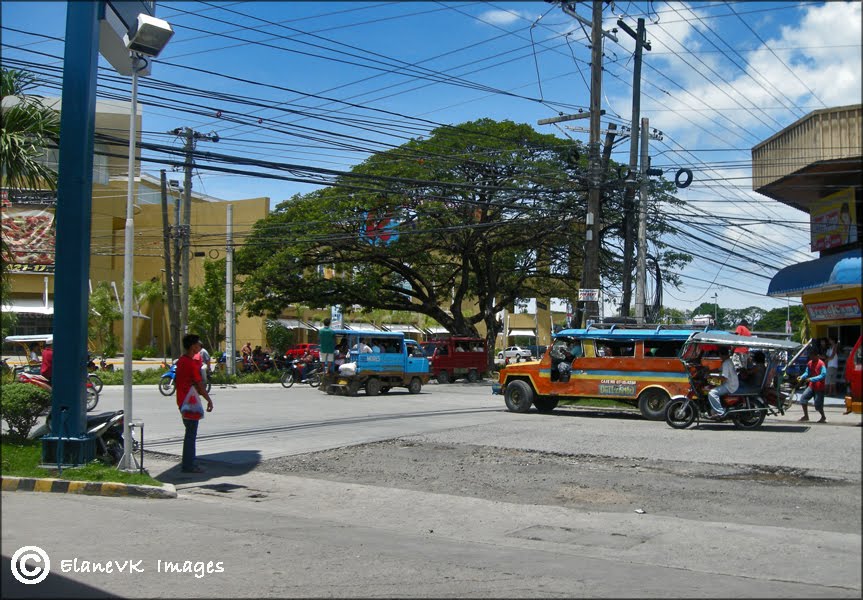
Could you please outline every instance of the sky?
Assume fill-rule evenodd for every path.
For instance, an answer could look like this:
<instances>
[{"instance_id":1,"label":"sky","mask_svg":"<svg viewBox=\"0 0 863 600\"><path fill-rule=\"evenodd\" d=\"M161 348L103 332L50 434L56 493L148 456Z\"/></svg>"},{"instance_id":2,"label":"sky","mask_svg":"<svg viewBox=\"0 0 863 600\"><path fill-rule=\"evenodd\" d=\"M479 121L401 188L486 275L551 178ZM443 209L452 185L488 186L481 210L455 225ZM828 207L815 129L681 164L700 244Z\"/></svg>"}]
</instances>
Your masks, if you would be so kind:
<instances>
[{"instance_id":1,"label":"sky","mask_svg":"<svg viewBox=\"0 0 863 600\"><path fill-rule=\"evenodd\" d=\"M219 143L201 142L211 152L345 172L374 152L396 146L440 126L489 117L530 124L538 131L588 142L587 119L554 125L537 125L537 120L589 110L589 28L550 2L157 2L156 15L170 22L176 33L138 89L143 113L143 141L182 148L182 140L167 132L182 126L220 135ZM723 308L786 307L790 301L765 296L774 270L747 262L740 254L780 267L818 257L810 252L808 215L761 196L751 190L751 148L816 109L861 103L861 2L720 2L611 2L604 7L604 29L618 39L603 38L602 127L629 125L632 112L632 40L616 23L621 18L634 29L638 18L644 18L651 49L643 54L641 113L660 134L650 141L651 162L671 180L680 167L693 170L693 184L677 193L688 207L668 213L685 231L664 239L669 244L692 252L696 259L681 272L683 286L663 289L665 306L690 310L715 298ZM42 94L59 96L66 2L2 2L2 66L32 70L46 79ZM273 204L320 187L300 168L292 181L218 173L201 168L195 173L193 188L220 199L269 196ZM131 78L118 76L100 57L99 97L129 100ZM629 140L620 140L611 157L618 162L628 162ZM571 3L587 22L591 16L590 2ZM610 315L620 290L608 289L605 312ZM157 177L159 165L143 161L143 170Z\"/></svg>"}]
</instances>

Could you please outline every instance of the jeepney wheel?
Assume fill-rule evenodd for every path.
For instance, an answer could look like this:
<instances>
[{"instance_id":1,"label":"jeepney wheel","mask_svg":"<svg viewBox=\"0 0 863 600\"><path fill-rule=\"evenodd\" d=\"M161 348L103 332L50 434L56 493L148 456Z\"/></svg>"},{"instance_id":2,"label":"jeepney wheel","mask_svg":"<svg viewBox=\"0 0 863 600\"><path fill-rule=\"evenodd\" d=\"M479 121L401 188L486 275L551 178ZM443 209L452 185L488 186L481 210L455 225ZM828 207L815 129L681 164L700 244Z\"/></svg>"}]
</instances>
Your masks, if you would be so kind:
<instances>
[{"instance_id":1,"label":"jeepney wheel","mask_svg":"<svg viewBox=\"0 0 863 600\"><path fill-rule=\"evenodd\" d=\"M450 380L449 373L445 370L441 370L438 374L436 378L438 383L441 384L445 384L450 382Z\"/></svg>"},{"instance_id":2,"label":"jeepney wheel","mask_svg":"<svg viewBox=\"0 0 863 600\"><path fill-rule=\"evenodd\" d=\"M532 402L539 413L551 413L558 405L558 398L538 397Z\"/></svg>"},{"instance_id":3,"label":"jeepney wheel","mask_svg":"<svg viewBox=\"0 0 863 600\"><path fill-rule=\"evenodd\" d=\"M752 402L754 410L738 413L732 415L732 421L735 427L741 429L756 429L762 425L766 417L766 412L764 404L759 399Z\"/></svg>"},{"instance_id":4,"label":"jeepney wheel","mask_svg":"<svg viewBox=\"0 0 863 600\"><path fill-rule=\"evenodd\" d=\"M370 378L366 383L365 388L365 392L367 396L376 396L380 394L382 385L380 380L376 378Z\"/></svg>"},{"instance_id":5,"label":"jeepney wheel","mask_svg":"<svg viewBox=\"0 0 863 600\"><path fill-rule=\"evenodd\" d=\"M666 418L666 408L670 399L667 393L658 389L649 389L642 392L638 401L639 410L644 417L649 420L660 421Z\"/></svg>"},{"instance_id":6,"label":"jeepney wheel","mask_svg":"<svg viewBox=\"0 0 863 600\"><path fill-rule=\"evenodd\" d=\"M530 385L524 381L520 380L515 380L506 385L504 393L504 399L508 410L512 412L525 413L529 411L534 398L534 392Z\"/></svg>"},{"instance_id":7,"label":"jeepney wheel","mask_svg":"<svg viewBox=\"0 0 863 600\"><path fill-rule=\"evenodd\" d=\"M476 369L470 369L467 375L467 381L470 383L474 383L479 382L480 378L479 374Z\"/></svg>"},{"instance_id":8,"label":"jeepney wheel","mask_svg":"<svg viewBox=\"0 0 863 600\"><path fill-rule=\"evenodd\" d=\"M667 404L665 419L668 425L676 429L684 429L692 425L696 418L696 408L694 403L683 399L676 399Z\"/></svg>"},{"instance_id":9,"label":"jeepney wheel","mask_svg":"<svg viewBox=\"0 0 863 600\"><path fill-rule=\"evenodd\" d=\"M411 394L417 394L421 392L422 386L422 382L418 377L414 377L410 382L408 389Z\"/></svg>"}]
</instances>

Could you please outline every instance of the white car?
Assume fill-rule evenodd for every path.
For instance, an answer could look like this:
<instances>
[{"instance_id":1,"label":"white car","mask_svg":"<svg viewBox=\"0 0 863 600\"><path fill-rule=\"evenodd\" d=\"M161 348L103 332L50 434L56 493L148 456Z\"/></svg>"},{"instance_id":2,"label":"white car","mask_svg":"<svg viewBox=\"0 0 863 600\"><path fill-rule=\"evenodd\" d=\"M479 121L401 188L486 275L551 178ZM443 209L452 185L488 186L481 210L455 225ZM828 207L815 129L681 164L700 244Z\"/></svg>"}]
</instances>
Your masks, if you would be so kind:
<instances>
[{"instance_id":1,"label":"white car","mask_svg":"<svg viewBox=\"0 0 863 600\"><path fill-rule=\"evenodd\" d=\"M497 358L503 360L506 358L514 359L515 362L519 362L522 360L529 360L532 358L530 350L517 346L511 346L498 353Z\"/></svg>"}]
</instances>

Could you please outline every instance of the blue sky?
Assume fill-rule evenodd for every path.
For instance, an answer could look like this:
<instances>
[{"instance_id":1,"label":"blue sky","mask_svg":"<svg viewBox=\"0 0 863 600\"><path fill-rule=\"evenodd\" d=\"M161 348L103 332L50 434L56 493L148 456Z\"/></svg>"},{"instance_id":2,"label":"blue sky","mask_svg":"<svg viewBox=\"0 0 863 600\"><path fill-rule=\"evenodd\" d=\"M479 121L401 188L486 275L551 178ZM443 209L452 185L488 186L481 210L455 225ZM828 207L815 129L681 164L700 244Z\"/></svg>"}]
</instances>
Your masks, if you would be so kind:
<instances>
[{"instance_id":1,"label":"blue sky","mask_svg":"<svg viewBox=\"0 0 863 600\"><path fill-rule=\"evenodd\" d=\"M529 123L540 131L587 141L587 133L537 124L537 120L589 107L589 31L550 2L526 2L159 2L156 15L169 21L177 32L142 85L144 141L181 146L181 141L164 133L180 126L219 134L223 141L206 146L214 152L343 171L363 160L371 150L401 143L440 124L454 124L485 117ZM681 193L716 237L696 247L684 237L668 240L704 255L684 271L684 288L665 290L665 304L690 309L718 294L721 307L786 306L786 300L764 297L772 271L749 267L749 274L734 270L747 265L726 250L755 254L778 267L809 259L808 216L751 192L750 148L815 109L861 102L860 2L705 2L615 2L604 10L607 30L621 17L634 28L637 17L645 17L652 50L644 55L642 113L664 137L651 143L652 164L673 172L681 166L694 169L694 183ZM65 31L65 2L3 2L3 66L61 66ZM603 89L604 127L610 122L622 125L630 121L633 41L621 30L617 42L605 41ZM199 170L192 185L212 196L228 199L269 196L274 203L315 188L312 184L233 176ZM129 78L115 80L104 70L100 76L100 92L129 96ZM164 84L179 84L206 91L201 97L164 91ZM726 227L719 216L747 222L757 216L771 223ZM616 147L614 159L627 162L629 142ZM239 103L221 93L255 100L264 107ZM580 2L575 10L589 20L590 3ZM45 95L58 95L58 89L44 89ZM587 127L587 119L567 124Z\"/></svg>"}]
</instances>

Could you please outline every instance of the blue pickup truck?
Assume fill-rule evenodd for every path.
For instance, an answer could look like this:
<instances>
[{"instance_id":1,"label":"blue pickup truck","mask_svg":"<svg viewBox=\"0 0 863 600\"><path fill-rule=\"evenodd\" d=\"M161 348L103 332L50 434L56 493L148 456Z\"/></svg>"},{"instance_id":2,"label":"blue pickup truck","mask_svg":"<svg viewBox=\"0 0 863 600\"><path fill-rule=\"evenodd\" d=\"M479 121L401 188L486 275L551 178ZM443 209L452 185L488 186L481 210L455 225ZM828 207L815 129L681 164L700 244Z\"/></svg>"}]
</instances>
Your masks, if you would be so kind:
<instances>
[{"instance_id":1,"label":"blue pickup truck","mask_svg":"<svg viewBox=\"0 0 863 600\"><path fill-rule=\"evenodd\" d=\"M369 397L387 393L394 387L406 387L411 394L419 393L430 377L429 363L418 343L411 339L405 338L403 332L391 332L360 330L338 330L334 330L337 348L348 349L344 364L338 365L338 372L330 376L322 385L327 393L355 396L362 388Z\"/></svg>"}]
</instances>

